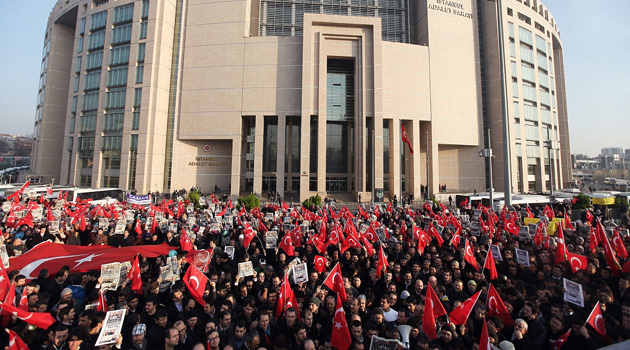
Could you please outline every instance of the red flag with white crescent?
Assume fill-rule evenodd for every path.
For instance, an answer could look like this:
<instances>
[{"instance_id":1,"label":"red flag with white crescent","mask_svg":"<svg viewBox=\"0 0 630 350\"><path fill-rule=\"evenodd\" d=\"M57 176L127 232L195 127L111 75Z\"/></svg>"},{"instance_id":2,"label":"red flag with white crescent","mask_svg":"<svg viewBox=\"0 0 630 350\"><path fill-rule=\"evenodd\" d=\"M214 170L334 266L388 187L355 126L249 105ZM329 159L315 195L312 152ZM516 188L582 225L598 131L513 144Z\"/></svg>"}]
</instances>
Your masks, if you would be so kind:
<instances>
[{"instance_id":1,"label":"red flag with white crescent","mask_svg":"<svg viewBox=\"0 0 630 350\"><path fill-rule=\"evenodd\" d=\"M291 238L291 234L288 230L283 237L278 247L284 251L288 256L294 256L295 254L292 237Z\"/></svg>"},{"instance_id":2,"label":"red flag with white crescent","mask_svg":"<svg viewBox=\"0 0 630 350\"><path fill-rule=\"evenodd\" d=\"M109 311L108 305L107 302L104 291L102 289L100 290L99 291L99 296L97 304L97 311L100 312L105 312Z\"/></svg>"},{"instance_id":3,"label":"red flag with white crescent","mask_svg":"<svg viewBox=\"0 0 630 350\"><path fill-rule=\"evenodd\" d=\"M479 350L491 350L490 341L487 325L486 319L484 317L483 321L483 325L480 340L479 346Z\"/></svg>"},{"instance_id":4,"label":"red flag with white crescent","mask_svg":"<svg viewBox=\"0 0 630 350\"><path fill-rule=\"evenodd\" d=\"M143 289L141 275L141 271L139 263L139 258L137 254L134 260L128 273L127 277L131 282L130 286L132 291L136 292L136 294L143 294Z\"/></svg>"},{"instance_id":5,"label":"red flag with white crescent","mask_svg":"<svg viewBox=\"0 0 630 350\"><path fill-rule=\"evenodd\" d=\"M198 268L191 264L186 272L182 280L186 286L194 300L198 302L202 307L206 307L206 303L203 298L207 283L208 279Z\"/></svg>"},{"instance_id":6,"label":"red flag with white crescent","mask_svg":"<svg viewBox=\"0 0 630 350\"><path fill-rule=\"evenodd\" d=\"M19 309L12 305L0 302L0 308L14 315L19 319L27 323L43 329L47 329L56 322L55 318L49 313L45 312L30 312Z\"/></svg>"},{"instance_id":7,"label":"red flag with white crescent","mask_svg":"<svg viewBox=\"0 0 630 350\"><path fill-rule=\"evenodd\" d=\"M190 251L194 250L194 248L193 244L187 234L184 227L182 227L182 230L180 236L180 243L179 241L182 250L186 251Z\"/></svg>"},{"instance_id":8,"label":"red flag with white crescent","mask_svg":"<svg viewBox=\"0 0 630 350\"><path fill-rule=\"evenodd\" d=\"M316 272L323 273L326 269L326 258L323 256L319 255L315 255L313 265L314 263L314 268Z\"/></svg>"},{"instance_id":9,"label":"red flag with white crescent","mask_svg":"<svg viewBox=\"0 0 630 350\"><path fill-rule=\"evenodd\" d=\"M4 330L9 334L9 350L29 350L29 348L24 341L20 338L18 334L12 330L8 329Z\"/></svg>"},{"instance_id":10,"label":"red flag with white crescent","mask_svg":"<svg viewBox=\"0 0 630 350\"><path fill-rule=\"evenodd\" d=\"M609 343L611 340L607 333L605 324L602 312L599 301L598 301L588 318L586 323L590 324L595 330L599 335L601 335L605 342Z\"/></svg>"},{"instance_id":11,"label":"red flag with white crescent","mask_svg":"<svg viewBox=\"0 0 630 350\"><path fill-rule=\"evenodd\" d=\"M612 240L613 246L617 254L620 258L624 259L628 257L628 253L621 237L617 229L613 229L613 236Z\"/></svg>"},{"instance_id":12,"label":"red flag with white crescent","mask_svg":"<svg viewBox=\"0 0 630 350\"><path fill-rule=\"evenodd\" d=\"M335 309L335 311L332 322L333 322L333 329L330 340L331 346L337 349L348 349L352 343L344 309L342 305L341 296L338 294Z\"/></svg>"},{"instance_id":13,"label":"red flag with white crescent","mask_svg":"<svg viewBox=\"0 0 630 350\"><path fill-rule=\"evenodd\" d=\"M478 266L477 261L472 250L472 248L468 240L466 240L465 249L465 255L464 257L465 261L475 268L476 271L480 271Z\"/></svg>"},{"instance_id":14,"label":"red flag with white crescent","mask_svg":"<svg viewBox=\"0 0 630 350\"><path fill-rule=\"evenodd\" d=\"M511 327L513 324L513 320L504 303L494 286L491 283L488 292L486 301L486 305L488 312L488 317L495 316L501 319L507 327Z\"/></svg>"},{"instance_id":15,"label":"red flag with white crescent","mask_svg":"<svg viewBox=\"0 0 630 350\"><path fill-rule=\"evenodd\" d=\"M571 266L572 271L575 273L581 269L585 270L587 266L587 257L569 252L567 252L567 257Z\"/></svg>"},{"instance_id":16,"label":"red flag with white crescent","mask_svg":"<svg viewBox=\"0 0 630 350\"><path fill-rule=\"evenodd\" d=\"M453 324L457 325L461 325L465 324L469 316L481 293L481 290L472 296L458 306L457 308L453 309L449 315L449 318Z\"/></svg>"},{"instance_id":17,"label":"red flag with white crescent","mask_svg":"<svg viewBox=\"0 0 630 350\"><path fill-rule=\"evenodd\" d=\"M564 344L565 344L569 337L571 333L571 328L570 328L564 333L553 343L552 350L560 350Z\"/></svg>"},{"instance_id":18,"label":"red flag with white crescent","mask_svg":"<svg viewBox=\"0 0 630 350\"><path fill-rule=\"evenodd\" d=\"M339 263L338 262L331 271L323 283L323 284L329 288L333 291L339 294L343 302L347 301L347 296Z\"/></svg>"},{"instance_id":19,"label":"red flag with white crescent","mask_svg":"<svg viewBox=\"0 0 630 350\"><path fill-rule=\"evenodd\" d=\"M490 280L493 280L498 278L498 274L496 266L493 255L492 254L492 250L488 248L488 251L485 262L483 267L484 269L488 269L490 273Z\"/></svg>"},{"instance_id":20,"label":"red flag with white crescent","mask_svg":"<svg viewBox=\"0 0 630 350\"><path fill-rule=\"evenodd\" d=\"M379 253L377 264L377 276L379 276L380 278L383 268L387 269L386 268L390 265L389 264L385 255L384 249L382 244L378 247L380 248Z\"/></svg>"}]
</instances>

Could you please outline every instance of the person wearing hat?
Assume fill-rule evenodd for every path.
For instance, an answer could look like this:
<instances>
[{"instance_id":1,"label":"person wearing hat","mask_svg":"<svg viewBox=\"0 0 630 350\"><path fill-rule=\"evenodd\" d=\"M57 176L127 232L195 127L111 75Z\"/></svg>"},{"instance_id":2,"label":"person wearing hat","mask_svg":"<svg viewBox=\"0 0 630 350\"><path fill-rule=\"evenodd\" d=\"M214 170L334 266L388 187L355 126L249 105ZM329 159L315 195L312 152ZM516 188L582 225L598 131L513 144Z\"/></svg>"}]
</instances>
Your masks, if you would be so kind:
<instances>
[{"instance_id":1,"label":"person wearing hat","mask_svg":"<svg viewBox=\"0 0 630 350\"><path fill-rule=\"evenodd\" d=\"M124 350L146 350L148 347L148 343L145 337L146 335L146 325L143 323L139 323L133 327L132 333L132 337L131 341Z\"/></svg>"}]
</instances>

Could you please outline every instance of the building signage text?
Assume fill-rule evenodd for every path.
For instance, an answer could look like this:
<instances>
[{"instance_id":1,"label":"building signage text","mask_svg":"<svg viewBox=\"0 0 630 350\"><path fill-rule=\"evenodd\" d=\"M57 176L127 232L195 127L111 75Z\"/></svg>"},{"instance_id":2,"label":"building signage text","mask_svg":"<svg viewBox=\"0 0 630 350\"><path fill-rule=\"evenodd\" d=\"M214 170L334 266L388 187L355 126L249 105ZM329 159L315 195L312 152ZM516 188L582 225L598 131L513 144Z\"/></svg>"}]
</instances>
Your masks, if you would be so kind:
<instances>
[{"instance_id":1,"label":"building signage text","mask_svg":"<svg viewBox=\"0 0 630 350\"><path fill-rule=\"evenodd\" d=\"M429 4L428 7L429 9L446 13L453 14L453 15L472 19L473 17L472 12L466 12L464 8L463 4L448 0L436 0L436 4Z\"/></svg>"},{"instance_id":2,"label":"building signage text","mask_svg":"<svg viewBox=\"0 0 630 350\"><path fill-rule=\"evenodd\" d=\"M195 157L195 160L188 163L189 166L223 166L224 164L225 163L219 161L216 157Z\"/></svg>"}]
</instances>

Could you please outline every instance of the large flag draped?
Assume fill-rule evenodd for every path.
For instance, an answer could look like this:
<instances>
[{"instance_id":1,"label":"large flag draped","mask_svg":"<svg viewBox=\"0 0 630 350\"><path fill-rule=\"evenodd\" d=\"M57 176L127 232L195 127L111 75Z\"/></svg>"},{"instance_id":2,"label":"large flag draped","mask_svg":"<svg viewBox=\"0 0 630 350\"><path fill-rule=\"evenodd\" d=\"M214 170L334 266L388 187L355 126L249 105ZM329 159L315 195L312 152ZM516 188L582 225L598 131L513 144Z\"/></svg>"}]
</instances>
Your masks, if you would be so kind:
<instances>
[{"instance_id":1,"label":"large flag draped","mask_svg":"<svg viewBox=\"0 0 630 350\"><path fill-rule=\"evenodd\" d=\"M38 274L43 268L47 268L52 276L65 265L70 266L70 273L81 272L86 272L95 269L100 270L102 265L108 263L130 261L138 254L149 258L167 254L174 248L165 243L158 245L142 245L118 248L100 245L96 246L78 246L44 242L34 247L29 251L10 260L10 270L17 270L29 280L37 279Z\"/></svg>"}]
</instances>

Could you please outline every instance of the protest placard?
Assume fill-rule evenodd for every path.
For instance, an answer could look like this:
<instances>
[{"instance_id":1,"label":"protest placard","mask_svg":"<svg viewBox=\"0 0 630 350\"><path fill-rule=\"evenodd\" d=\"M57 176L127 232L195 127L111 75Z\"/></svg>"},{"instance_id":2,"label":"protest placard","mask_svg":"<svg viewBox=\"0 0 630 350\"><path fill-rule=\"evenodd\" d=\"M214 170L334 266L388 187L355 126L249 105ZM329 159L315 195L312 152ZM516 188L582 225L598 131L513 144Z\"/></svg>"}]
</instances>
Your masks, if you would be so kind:
<instances>
[{"instance_id":1,"label":"protest placard","mask_svg":"<svg viewBox=\"0 0 630 350\"><path fill-rule=\"evenodd\" d=\"M563 278L564 289L565 291L564 296L564 300L579 306L584 307L584 298L583 294L582 285L576 282Z\"/></svg>"}]
</instances>

